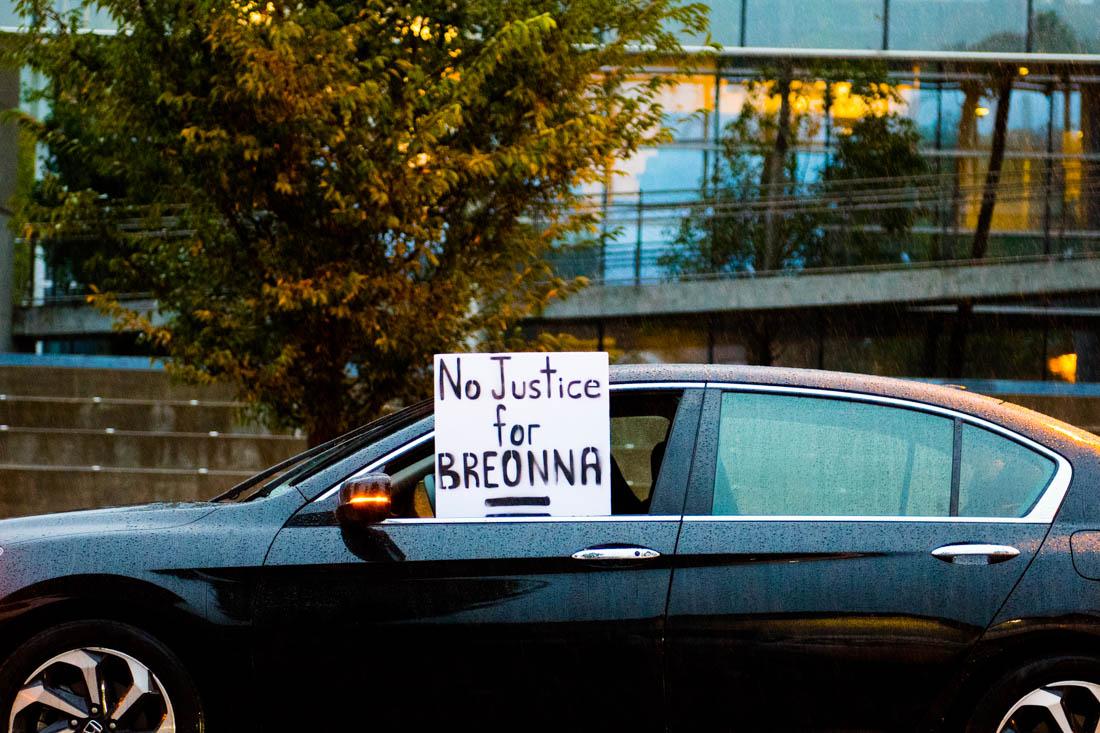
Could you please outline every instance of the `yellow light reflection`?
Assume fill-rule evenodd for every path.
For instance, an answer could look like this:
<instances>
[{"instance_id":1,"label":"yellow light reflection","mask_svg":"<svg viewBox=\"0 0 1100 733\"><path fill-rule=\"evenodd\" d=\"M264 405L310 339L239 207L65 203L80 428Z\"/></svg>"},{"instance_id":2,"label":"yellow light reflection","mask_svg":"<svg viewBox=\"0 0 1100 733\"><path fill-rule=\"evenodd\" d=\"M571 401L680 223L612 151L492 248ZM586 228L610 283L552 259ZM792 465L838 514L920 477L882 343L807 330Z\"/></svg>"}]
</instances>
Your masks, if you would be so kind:
<instances>
[{"instance_id":1,"label":"yellow light reflection","mask_svg":"<svg viewBox=\"0 0 1100 733\"><path fill-rule=\"evenodd\" d=\"M1066 382L1075 383L1077 370L1077 353L1068 353L1057 356L1048 359L1048 368L1051 374Z\"/></svg>"},{"instance_id":2,"label":"yellow light reflection","mask_svg":"<svg viewBox=\"0 0 1100 733\"><path fill-rule=\"evenodd\" d=\"M980 117L984 117L988 115L990 111L988 107L982 106L977 106L974 112L975 116Z\"/></svg>"},{"instance_id":3,"label":"yellow light reflection","mask_svg":"<svg viewBox=\"0 0 1100 733\"><path fill-rule=\"evenodd\" d=\"M1100 441L1094 436L1084 431L1078 431L1065 426L1048 422L1047 427L1066 436L1075 442L1082 444L1094 446L1100 446Z\"/></svg>"},{"instance_id":4,"label":"yellow light reflection","mask_svg":"<svg viewBox=\"0 0 1100 733\"><path fill-rule=\"evenodd\" d=\"M871 116L881 117L906 105L905 94L912 91L912 85L899 85L892 87L886 84L872 84L870 92L866 95L854 93L852 83L847 81L829 83L824 80L795 80L790 80L788 100L793 114L824 118L826 114L826 101L830 104L831 115L841 129L860 119ZM749 90L744 101L755 109L768 115L776 115L780 108L781 98L777 91L778 83L772 79Z\"/></svg>"}]
</instances>

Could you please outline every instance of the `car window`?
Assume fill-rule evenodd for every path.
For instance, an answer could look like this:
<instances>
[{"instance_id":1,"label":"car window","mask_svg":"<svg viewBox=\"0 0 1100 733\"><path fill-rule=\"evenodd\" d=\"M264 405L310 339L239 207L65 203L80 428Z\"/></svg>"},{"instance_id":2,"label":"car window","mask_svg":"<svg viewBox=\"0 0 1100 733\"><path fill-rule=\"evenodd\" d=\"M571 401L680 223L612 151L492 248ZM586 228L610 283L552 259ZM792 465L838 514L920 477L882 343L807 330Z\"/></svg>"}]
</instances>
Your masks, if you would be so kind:
<instances>
[{"instance_id":1,"label":"car window","mask_svg":"<svg viewBox=\"0 0 1100 733\"><path fill-rule=\"evenodd\" d=\"M717 515L881 516L948 516L950 512L954 425L951 419L913 410L846 400L784 395L728 392L722 396L712 510Z\"/></svg>"},{"instance_id":2,"label":"car window","mask_svg":"<svg viewBox=\"0 0 1100 733\"><path fill-rule=\"evenodd\" d=\"M392 413L282 462L248 479L216 497L213 501L236 502L247 502L292 491L294 486L301 480L363 448L382 436L411 425L431 414L431 400L426 400Z\"/></svg>"},{"instance_id":3,"label":"car window","mask_svg":"<svg viewBox=\"0 0 1100 733\"><path fill-rule=\"evenodd\" d=\"M1056 465L1052 460L1012 440L979 427L967 424L962 427L962 435L959 498L959 516L1020 517L1025 515L1040 497L1055 473Z\"/></svg>"},{"instance_id":4,"label":"car window","mask_svg":"<svg viewBox=\"0 0 1100 733\"><path fill-rule=\"evenodd\" d=\"M424 517L429 518L435 515L434 441L430 440L394 459L381 469L390 476L392 485L393 507L394 516L407 518Z\"/></svg>"},{"instance_id":5,"label":"car window","mask_svg":"<svg viewBox=\"0 0 1100 733\"><path fill-rule=\"evenodd\" d=\"M610 400L611 440L611 470L612 514L648 514L658 474L663 461L665 448L682 392L678 390L612 392ZM394 516L404 518L429 518L435 515L434 442L430 440L396 457L380 469L392 478Z\"/></svg>"}]
</instances>

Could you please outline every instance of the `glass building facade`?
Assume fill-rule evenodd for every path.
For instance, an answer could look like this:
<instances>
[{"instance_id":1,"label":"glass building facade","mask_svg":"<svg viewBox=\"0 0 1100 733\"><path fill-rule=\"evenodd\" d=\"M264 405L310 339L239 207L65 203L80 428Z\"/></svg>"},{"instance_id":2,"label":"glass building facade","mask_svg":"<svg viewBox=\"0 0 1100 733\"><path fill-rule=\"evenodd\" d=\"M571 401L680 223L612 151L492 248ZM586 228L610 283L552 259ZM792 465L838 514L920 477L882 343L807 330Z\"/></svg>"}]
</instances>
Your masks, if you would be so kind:
<instances>
[{"instance_id":1,"label":"glass building facade","mask_svg":"<svg viewBox=\"0 0 1100 733\"><path fill-rule=\"evenodd\" d=\"M929 169L918 176L869 181L851 192L864 209L898 202L915 213L907 235L880 244L872 261L845 260L842 242L825 265L902 263L966 257L976 227L994 141L998 90L989 81L1010 65L1013 78L1007 116L1002 164L990 229L989 257L1095 252L1100 245L1100 55L1093 64L1051 61L1049 55L1012 55L1009 63L982 53L937 56L894 52L887 57L863 54L837 59L794 55L797 88L791 92L791 104L803 121L799 132L791 137L797 166L783 196L814 199L835 160L838 144L859 118L887 112L910 120L920 137L919 150ZM766 76L774 61L758 53L727 51L720 59L679 80L664 96L668 122L675 132L672 143L647 148L609 174L604 185L586 190L590 203L604 212L608 239L599 255L593 254L577 269L608 283L653 281L671 277L663 263L682 223L693 214L714 217L716 226L738 226L738 211L712 207L707 190L728 155L728 127L747 107L774 108L778 95L763 99L754 86L775 83ZM869 100L854 93L843 72L867 64L886 65L891 99Z\"/></svg>"},{"instance_id":2,"label":"glass building facade","mask_svg":"<svg viewBox=\"0 0 1100 733\"><path fill-rule=\"evenodd\" d=\"M1096 52L1100 44L1100 15L1093 0L711 0L711 33L714 40L726 47L880 50L960 50L1010 52ZM1046 25L1053 17L1072 30L1073 43L1069 44L1066 36L1055 36Z\"/></svg>"},{"instance_id":3,"label":"glass building facade","mask_svg":"<svg viewBox=\"0 0 1100 733\"><path fill-rule=\"evenodd\" d=\"M605 241L585 255L562 258L564 271L588 275L603 286L670 286L692 277L752 276L761 263L718 264L686 274L668 263L687 220L717 231L745 226L744 210L760 203L722 204L716 194L729 153L730 127L747 111L775 116L780 68L791 77L793 171L783 186L784 212L907 207L913 216L905 232L885 232L858 217L825 217L825 256L816 260L786 260L782 270L873 265L887 268L970 258L984 195L994 199L985 258L1000 260L1088 257L1100 251L1100 4L1089 0L729 0L711 3L712 38L723 46L716 58L700 53L695 73L681 77L663 98L674 140L645 150L607 175L604 184L586 191L591 205L604 211ZM936 378L1084 383L1100 381L1097 295L1052 296L977 304L963 324L958 303L874 305L780 311L732 311L715 302L714 312L688 317L655 313L643 318L607 318L539 324L570 331L623 362L754 363ZM860 119L885 113L909 120L928 168L916 176L869 180L848 190L848 201L823 200L823 188L845 137ZM1001 174L995 185L987 183L991 155L997 144L997 108L1006 103ZM856 92L857 77L871 68L889 85L886 93L874 98ZM856 252L852 235L875 241L870 254ZM997 81L1011 79L1005 102Z\"/></svg>"}]
</instances>

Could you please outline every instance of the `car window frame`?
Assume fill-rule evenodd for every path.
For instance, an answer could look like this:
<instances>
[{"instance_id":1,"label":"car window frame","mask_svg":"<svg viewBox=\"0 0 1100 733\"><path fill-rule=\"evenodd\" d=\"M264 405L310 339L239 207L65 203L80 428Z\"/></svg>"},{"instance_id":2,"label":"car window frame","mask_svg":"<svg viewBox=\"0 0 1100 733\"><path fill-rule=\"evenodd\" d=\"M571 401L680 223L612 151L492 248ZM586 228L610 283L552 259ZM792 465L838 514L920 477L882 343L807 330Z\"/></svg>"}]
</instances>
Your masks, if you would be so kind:
<instances>
[{"instance_id":1,"label":"car window frame","mask_svg":"<svg viewBox=\"0 0 1100 733\"><path fill-rule=\"evenodd\" d=\"M453 518L428 517L386 518L379 525L526 522L575 522L580 521L607 522L680 520L687 497L687 480L678 493L657 490L669 484L675 463L683 464L686 476L693 470L693 462L706 392L706 382L668 382L611 383L610 392L678 390L683 393L669 433L667 450L654 486L654 503L649 514L635 514L565 517L488 517ZM341 484L348 479L368 474L433 439L435 434L433 418L429 416L426 420L427 431L402 441L395 447L379 455L377 450L366 449L363 453L377 456L333 483L308 504L315 505L331 500L337 493Z\"/></svg>"},{"instance_id":2,"label":"car window frame","mask_svg":"<svg viewBox=\"0 0 1100 733\"><path fill-rule=\"evenodd\" d=\"M703 406L696 446L696 458L691 470L684 520L696 522L713 521L787 521L995 523L1028 524L1051 524L1064 499L1072 480L1073 471L1071 463L1058 452L1010 429L976 416L940 406L902 398L824 388L734 383L709 382ZM852 401L900 409L907 409L950 418L955 422L952 467L952 483L957 487L960 467L961 425L968 424L993 432L1053 460L1056 465L1054 474L1029 511L1021 517L886 515L711 515L718 448L719 421L722 395L727 392L746 392ZM951 511L957 511L957 488L951 495Z\"/></svg>"}]
</instances>

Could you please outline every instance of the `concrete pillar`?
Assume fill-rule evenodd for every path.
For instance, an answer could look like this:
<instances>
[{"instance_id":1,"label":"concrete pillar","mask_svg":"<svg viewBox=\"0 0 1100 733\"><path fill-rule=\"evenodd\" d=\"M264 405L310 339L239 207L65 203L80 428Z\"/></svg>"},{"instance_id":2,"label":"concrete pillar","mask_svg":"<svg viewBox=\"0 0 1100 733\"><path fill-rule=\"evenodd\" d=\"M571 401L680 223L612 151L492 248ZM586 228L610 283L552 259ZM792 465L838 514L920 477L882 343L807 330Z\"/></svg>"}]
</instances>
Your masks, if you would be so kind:
<instances>
[{"instance_id":1,"label":"concrete pillar","mask_svg":"<svg viewBox=\"0 0 1100 733\"><path fill-rule=\"evenodd\" d=\"M1082 151L1089 156L1100 156L1100 83L1083 81L1081 89L1081 111ZM1090 158L1083 163L1083 178L1082 193L1086 229L1100 230L1100 161Z\"/></svg>"},{"instance_id":2,"label":"concrete pillar","mask_svg":"<svg viewBox=\"0 0 1100 733\"><path fill-rule=\"evenodd\" d=\"M1079 330L1072 333L1074 348L1077 355L1077 365L1076 378L1078 382L1100 382L1100 334L1095 330Z\"/></svg>"},{"instance_id":3,"label":"concrete pillar","mask_svg":"<svg viewBox=\"0 0 1100 733\"><path fill-rule=\"evenodd\" d=\"M14 124L0 125L0 353L13 351L12 324L14 295L13 286L14 242L9 228L11 200L17 184L18 158L18 130ZM17 107L19 103L19 73L17 69L0 69L0 111Z\"/></svg>"}]
</instances>

